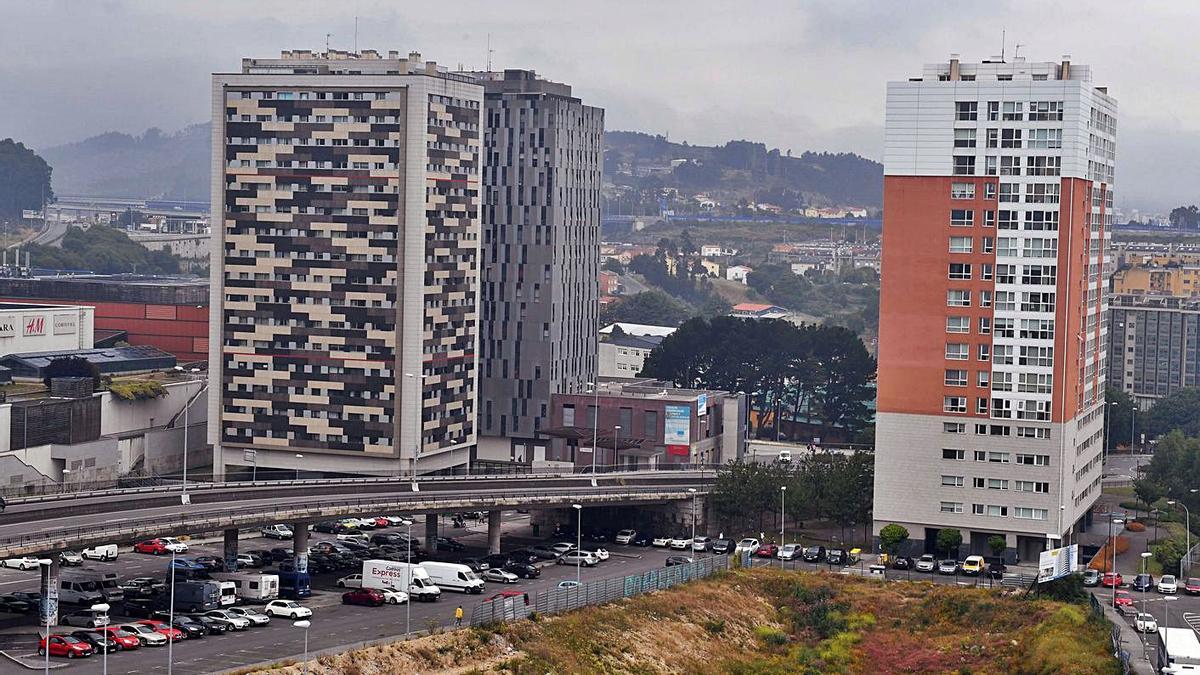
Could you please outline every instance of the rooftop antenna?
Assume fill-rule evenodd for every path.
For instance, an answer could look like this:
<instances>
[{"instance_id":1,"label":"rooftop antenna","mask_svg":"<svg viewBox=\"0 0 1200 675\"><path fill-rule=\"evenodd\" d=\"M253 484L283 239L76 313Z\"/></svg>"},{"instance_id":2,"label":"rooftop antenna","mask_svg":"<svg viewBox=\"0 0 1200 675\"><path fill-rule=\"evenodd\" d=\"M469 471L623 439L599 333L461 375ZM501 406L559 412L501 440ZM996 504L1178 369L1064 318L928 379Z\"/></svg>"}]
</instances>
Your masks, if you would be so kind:
<instances>
[{"instance_id":1,"label":"rooftop antenna","mask_svg":"<svg viewBox=\"0 0 1200 675\"><path fill-rule=\"evenodd\" d=\"M486 68L486 72L492 72L492 57L493 51L490 45L490 32L487 35L487 49Z\"/></svg>"},{"instance_id":2,"label":"rooftop antenna","mask_svg":"<svg viewBox=\"0 0 1200 675\"><path fill-rule=\"evenodd\" d=\"M1001 62L1005 62L1006 37L1006 29L1002 28L1002 41Z\"/></svg>"},{"instance_id":3,"label":"rooftop antenna","mask_svg":"<svg viewBox=\"0 0 1200 675\"><path fill-rule=\"evenodd\" d=\"M354 21L354 50L357 55L358 52L358 18L359 17L355 16Z\"/></svg>"},{"instance_id":4,"label":"rooftop antenna","mask_svg":"<svg viewBox=\"0 0 1200 675\"><path fill-rule=\"evenodd\" d=\"M326 54L328 57L330 39L332 35L332 33L326 33L326 44L325 42L326 50Z\"/></svg>"},{"instance_id":5,"label":"rooftop antenna","mask_svg":"<svg viewBox=\"0 0 1200 675\"><path fill-rule=\"evenodd\" d=\"M1020 44L1022 43L1018 43L1015 45L1014 54L1014 60L1017 60L1019 57L1019 51L1021 47L1026 45Z\"/></svg>"}]
</instances>

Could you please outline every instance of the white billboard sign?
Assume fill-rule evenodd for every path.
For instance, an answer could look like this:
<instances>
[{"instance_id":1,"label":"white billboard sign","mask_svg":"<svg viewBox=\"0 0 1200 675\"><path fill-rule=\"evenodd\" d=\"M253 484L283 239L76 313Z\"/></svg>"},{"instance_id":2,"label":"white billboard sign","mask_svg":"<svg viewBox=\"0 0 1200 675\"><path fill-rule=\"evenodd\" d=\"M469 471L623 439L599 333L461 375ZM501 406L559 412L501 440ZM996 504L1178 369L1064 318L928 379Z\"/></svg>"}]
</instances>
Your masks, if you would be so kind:
<instances>
[{"instance_id":1,"label":"white billboard sign","mask_svg":"<svg viewBox=\"0 0 1200 675\"><path fill-rule=\"evenodd\" d=\"M1039 556L1039 563L1038 582L1043 583L1069 575L1078 567L1078 545L1072 545L1041 552Z\"/></svg>"}]
</instances>

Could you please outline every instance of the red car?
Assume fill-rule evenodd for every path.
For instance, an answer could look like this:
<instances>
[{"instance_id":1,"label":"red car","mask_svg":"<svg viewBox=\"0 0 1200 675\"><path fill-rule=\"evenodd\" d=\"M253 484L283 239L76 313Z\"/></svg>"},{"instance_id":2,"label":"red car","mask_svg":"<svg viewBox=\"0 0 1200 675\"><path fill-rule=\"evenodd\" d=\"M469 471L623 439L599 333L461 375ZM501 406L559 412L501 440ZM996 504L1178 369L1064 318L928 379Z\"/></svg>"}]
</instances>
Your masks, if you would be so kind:
<instances>
[{"instance_id":1,"label":"red car","mask_svg":"<svg viewBox=\"0 0 1200 675\"><path fill-rule=\"evenodd\" d=\"M377 590L368 588L362 588L342 594L342 603L349 605L382 606L386 601L385 596Z\"/></svg>"},{"instance_id":2,"label":"red car","mask_svg":"<svg viewBox=\"0 0 1200 675\"><path fill-rule=\"evenodd\" d=\"M93 652L93 648L90 644L72 636L54 634L49 636L49 655L54 656L64 656L69 659L91 656ZM45 655L47 650L47 639L43 638L39 641L38 654Z\"/></svg>"},{"instance_id":3,"label":"red car","mask_svg":"<svg viewBox=\"0 0 1200 675\"><path fill-rule=\"evenodd\" d=\"M758 547L755 552L755 556L762 558L774 558L778 552L779 546L773 543L765 543Z\"/></svg>"},{"instance_id":4,"label":"red car","mask_svg":"<svg viewBox=\"0 0 1200 675\"><path fill-rule=\"evenodd\" d=\"M1123 585L1124 582L1121 574L1114 572L1105 572L1101 582L1101 586L1114 588Z\"/></svg>"},{"instance_id":5,"label":"red car","mask_svg":"<svg viewBox=\"0 0 1200 675\"><path fill-rule=\"evenodd\" d=\"M378 517L373 520L377 528L385 528L390 526L391 522L386 518L382 517Z\"/></svg>"},{"instance_id":6,"label":"red car","mask_svg":"<svg viewBox=\"0 0 1200 675\"><path fill-rule=\"evenodd\" d=\"M136 543L133 547L133 551L136 553L159 555L169 553L169 551L161 540L157 539L152 539Z\"/></svg>"},{"instance_id":7,"label":"red car","mask_svg":"<svg viewBox=\"0 0 1200 675\"><path fill-rule=\"evenodd\" d=\"M1116 605L1122 607L1132 607L1134 604L1134 599L1129 591L1124 591L1120 590L1116 591L1115 602Z\"/></svg>"},{"instance_id":8,"label":"red car","mask_svg":"<svg viewBox=\"0 0 1200 675\"><path fill-rule=\"evenodd\" d=\"M1188 578L1184 586L1184 589L1187 594L1194 595L1200 594L1200 578Z\"/></svg>"},{"instance_id":9,"label":"red car","mask_svg":"<svg viewBox=\"0 0 1200 675\"><path fill-rule=\"evenodd\" d=\"M137 623L149 626L159 633L165 636L173 642L177 642L183 640L185 635L180 629L169 626L166 622L158 620L148 619L137 621Z\"/></svg>"},{"instance_id":10,"label":"red car","mask_svg":"<svg viewBox=\"0 0 1200 675\"><path fill-rule=\"evenodd\" d=\"M108 638L112 640L116 643L119 650L134 650L140 647L140 640L134 635L123 630L116 626L108 626L97 629Z\"/></svg>"}]
</instances>

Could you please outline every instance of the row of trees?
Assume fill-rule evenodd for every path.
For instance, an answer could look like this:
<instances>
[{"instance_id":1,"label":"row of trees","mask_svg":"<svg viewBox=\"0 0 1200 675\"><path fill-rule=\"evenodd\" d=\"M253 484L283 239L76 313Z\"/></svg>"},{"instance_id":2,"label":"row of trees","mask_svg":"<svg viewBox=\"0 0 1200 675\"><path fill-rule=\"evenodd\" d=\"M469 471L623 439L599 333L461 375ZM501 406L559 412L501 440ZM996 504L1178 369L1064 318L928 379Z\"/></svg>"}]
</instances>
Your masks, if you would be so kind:
<instances>
[{"instance_id":1,"label":"row of trees","mask_svg":"<svg viewBox=\"0 0 1200 675\"><path fill-rule=\"evenodd\" d=\"M712 505L715 515L735 531L766 531L768 522L776 527L781 510L785 510L789 520L803 525L803 521L818 519L832 521L840 526L844 541L846 529L858 526L869 528L872 516L874 453L864 452L846 454L817 451L797 458L791 463L764 464L732 462L721 469L712 493Z\"/></svg>"},{"instance_id":2,"label":"row of trees","mask_svg":"<svg viewBox=\"0 0 1200 675\"><path fill-rule=\"evenodd\" d=\"M87 270L103 273L178 274L181 270L180 259L168 250L151 250L132 240L122 231L102 226L94 226L86 230L72 227L68 229L59 247L30 244L23 248L31 254L31 261L37 267L67 270Z\"/></svg>"},{"instance_id":3,"label":"row of trees","mask_svg":"<svg viewBox=\"0 0 1200 675\"><path fill-rule=\"evenodd\" d=\"M811 270L803 275L794 274L789 267L777 264L766 264L755 268L747 278L748 285L772 303L790 309L825 318L827 323L843 325L859 333L878 330L879 298L879 275L869 267L854 268L849 266L835 272L817 272Z\"/></svg>"},{"instance_id":4,"label":"row of trees","mask_svg":"<svg viewBox=\"0 0 1200 675\"><path fill-rule=\"evenodd\" d=\"M778 428L780 418L805 418L821 425L827 435L836 426L849 438L866 427L871 417L868 402L873 400L876 363L855 333L843 327L823 325L797 325L781 320L757 320L720 316L709 319L690 319L665 339L647 358L641 375L671 382L678 387L714 389L747 393L752 409L758 413L758 432L767 427Z\"/></svg>"},{"instance_id":5,"label":"row of trees","mask_svg":"<svg viewBox=\"0 0 1200 675\"><path fill-rule=\"evenodd\" d=\"M23 210L41 210L43 203L53 202L54 195L51 185L51 167L32 150L10 138L0 140L0 220L20 220Z\"/></svg>"}]
</instances>

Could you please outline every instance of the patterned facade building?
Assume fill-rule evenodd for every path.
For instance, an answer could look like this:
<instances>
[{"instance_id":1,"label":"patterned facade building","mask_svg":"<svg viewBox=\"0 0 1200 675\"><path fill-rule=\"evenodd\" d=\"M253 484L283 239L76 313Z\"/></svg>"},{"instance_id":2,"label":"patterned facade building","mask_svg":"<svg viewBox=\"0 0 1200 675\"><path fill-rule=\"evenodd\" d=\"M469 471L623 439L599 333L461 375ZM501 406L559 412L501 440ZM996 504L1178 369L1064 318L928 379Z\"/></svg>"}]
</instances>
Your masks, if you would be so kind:
<instances>
[{"instance_id":1,"label":"patterned facade building","mask_svg":"<svg viewBox=\"0 0 1200 675\"><path fill-rule=\"evenodd\" d=\"M1114 295L1110 307L1108 384L1132 396L1142 409L1147 409L1158 399L1184 388L1200 386L1200 297L1141 293Z\"/></svg>"},{"instance_id":2,"label":"patterned facade building","mask_svg":"<svg viewBox=\"0 0 1200 675\"><path fill-rule=\"evenodd\" d=\"M438 471L463 463L476 439L479 220L483 89L469 77L453 74L416 54L293 51L274 59L243 59L241 73L213 75L213 242L210 338L212 381L222 393L211 398L209 435L218 469L236 473L249 465L323 472Z\"/></svg>"},{"instance_id":3,"label":"patterned facade building","mask_svg":"<svg viewBox=\"0 0 1200 675\"><path fill-rule=\"evenodd\" d=\"M474 73L485 89L485 190L480 349L481 353L480 455L490 459L528 461L544 459L550 442L540 432L548 425L551 394L581 391L595 379L599 257L600 200L604 111L572 96L570 86L540 79L530 70Z\"/></svg>"},{"instance_id":4,"label":"patterned facade building","mask_svg":"<svg viewBox=\"0 0 1200 675\"><path fill-rule=\"evenodd\" d=\"M988 552L988 538L1002 535L1023 560L1053 542L1067 541L1090 521L1090 509L1100 494L1106 368L1108 243L1112 217L1117 105L1106 89L1092 84L1090 68L1064 59L1060 62L995 61L964 63L956 58L927 66L919 77L887 84L883 251L880 317L874 515L876 530L895 521L931 551L941 528L958 529L972 552Z\"/></svg>"}]
</instances>

